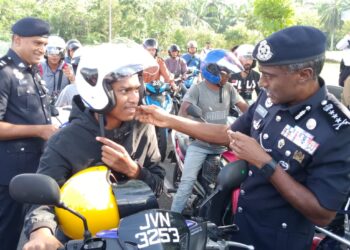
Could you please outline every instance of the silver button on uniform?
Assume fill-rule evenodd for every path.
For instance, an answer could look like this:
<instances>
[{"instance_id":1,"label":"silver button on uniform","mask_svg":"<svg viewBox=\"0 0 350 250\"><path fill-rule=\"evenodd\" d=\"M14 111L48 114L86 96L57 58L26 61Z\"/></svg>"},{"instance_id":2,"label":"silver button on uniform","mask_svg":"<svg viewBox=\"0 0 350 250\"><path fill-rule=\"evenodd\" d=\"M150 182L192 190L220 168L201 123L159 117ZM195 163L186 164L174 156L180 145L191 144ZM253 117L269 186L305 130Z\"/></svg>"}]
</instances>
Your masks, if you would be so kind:
<instances>
[{"instance_id":1,"label":"silver button on uniform","mask_svg":"<svg viewBox=\"0 0 350 250\"><path fill-rule=\"evenodd\" d=\"M242 207L238 207L238 212L241 213L243 212L243 208Z\"/></svg>"},{"instance_id":2,"label":"silver button on uniform","mask_svg":"<svg viewBox=\"0 0 350 250\"><path fill-rule=\"evenodd\" d=\"M249 169L248 176L252 176L253 174L254 173L250 170Z\"/></svg>"},{"instance_id":3,"label":"silver button on uniform","mask_svg":"<svg viewBox=\"0 0 350 250\"><path fill-rule=\"evenodd\" d=\"M242 196L245 195L245 191L242 189L241 188L240 193Z\"/></svg>"},{"instance_id":4,"label":"silver button on uniform","mask_svg":"<svg viewBox=\"0 0 350 250\"><path fill-rule=\"evenodd\" d=\"M265 140L269 138L269 135L266 133L263 134L263 139L265 139Z\"/></svg>"},{"instance_id":5,"label":"silver button on uniform","mask_svg":"<svg viewBox=\"0 0 350 250\"><path fill-rule=\"evenodd\" d=\"M291 155L291 151L287 150L285 153L285 156L289 157Z\"/></svg>"},{"instance_id":6,"label":"silver button on uniform","mask_svg":"<svg viewBox=\"0 0 350 250\"><path fill-rule=\"evenodd\" d=\"M23 147L19 150L24 151L26 149Z\"/></svg>"},{"instance_id":7,"label":"silver button on uniform","mask_svg":"<svg viewBox=\"0 0 350 250\"><path fill-rule=\"evenodd\" d=\"M287 223L282 223L282 228L285 229L287 228Z\"/></svg>"},{"instance_id":8,"label":"silver button on uniform","mask_svg":"<svg viewBox=\"0 0 350 250\"><path fill-rule=\"evenodd\" d=\"M280 122L282 118L280 117L282 116L276 116L276 119L274 119L278 122Z\"/></svg>"}]
</instances>

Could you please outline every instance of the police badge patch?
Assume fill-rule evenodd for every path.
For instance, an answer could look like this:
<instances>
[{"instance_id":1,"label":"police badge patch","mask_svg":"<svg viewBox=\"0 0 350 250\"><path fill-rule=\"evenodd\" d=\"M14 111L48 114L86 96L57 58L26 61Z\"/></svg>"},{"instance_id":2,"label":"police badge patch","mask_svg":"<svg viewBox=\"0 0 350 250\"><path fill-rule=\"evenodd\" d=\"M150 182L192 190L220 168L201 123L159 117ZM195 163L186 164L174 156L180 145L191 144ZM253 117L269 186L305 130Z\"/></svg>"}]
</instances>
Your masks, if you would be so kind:
<instances>
[{"instance_id":1,"label":"police badge patch","mask_svg":"<svg viewBox=\"0 0 350 250\"><path fill-rule=\"evenodd\" d=\"M270 59L273 55L273 54L269 45L268 45L266 40L262 40L264 41L261 41L258 48L258 52L256 56L258 60L262 61L266 61Z\"/></svg>"}]
</instances>

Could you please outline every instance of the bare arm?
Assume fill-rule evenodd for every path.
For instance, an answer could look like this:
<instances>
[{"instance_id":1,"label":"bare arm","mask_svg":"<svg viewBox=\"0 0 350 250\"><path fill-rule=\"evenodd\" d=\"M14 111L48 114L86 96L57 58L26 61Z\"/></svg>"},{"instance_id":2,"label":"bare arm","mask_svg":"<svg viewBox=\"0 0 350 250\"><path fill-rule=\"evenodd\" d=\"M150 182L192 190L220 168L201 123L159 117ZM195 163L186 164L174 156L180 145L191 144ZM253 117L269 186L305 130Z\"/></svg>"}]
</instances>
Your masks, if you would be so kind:
<instances>
[{"instance_id":1,"label":"bare arm","mask_svg":"<svg viewBox=\"0 0 350 250\"><path fill-rule=\"evenodd\" d=\"M227 135L228 125L210 124L204 123L191 120L187 118L182 117L169 114L164 111L160 108L153 105L151 106L145 106L143 105L139 107L136 117L139 121L152 124L161 127L165 127L170 128L189 135L197 139L216 144L228 146L229 144L229 140Z\"/></svg>"},{"instance_id":2,"label":"bare arm","mask_svg":"<svg viewBox=\"0 0 350 250\"><path fill-rule=\"evenodd\" d=\"M271 183L278 191L293 207L299 211L309 220L316 225L323 226L328 225L335 216L336 212L328 210L321 206L316 197L311 191L301 184L297 182L286 172L278 165L270 180ZM241 133L229 131L230 147L240 159L243 159L254 165L260 169L263 165L271 160L271 156L264 151L255 139ZM250 154L254 151L254 155Z\"/></svg>"},{"instance_id":3,"label":"bare arm","mask_svg":"<svg viewBox=\"0 0 350 250\"><path fill-rule=\"evenodd\" d=\"M247 103L242 101L243 102L240 102L236 103L236 105L240 110L242 113L246 112L248 110L249 106Z\"/></svg>"},{"instance_id":4,"label":"bare arm","mask_svg":"<svg viewBox=\"0 0 350 250\"><path fill-rule=\"evenodd\" d=\"M1 121L3 122L0 122L0 140L8 140L24 138L37 137L47 140L52 134L56 132L58 128L56 126L52 125L18 125L10 123L5 122Z\"/></svg>"}]
</instances>

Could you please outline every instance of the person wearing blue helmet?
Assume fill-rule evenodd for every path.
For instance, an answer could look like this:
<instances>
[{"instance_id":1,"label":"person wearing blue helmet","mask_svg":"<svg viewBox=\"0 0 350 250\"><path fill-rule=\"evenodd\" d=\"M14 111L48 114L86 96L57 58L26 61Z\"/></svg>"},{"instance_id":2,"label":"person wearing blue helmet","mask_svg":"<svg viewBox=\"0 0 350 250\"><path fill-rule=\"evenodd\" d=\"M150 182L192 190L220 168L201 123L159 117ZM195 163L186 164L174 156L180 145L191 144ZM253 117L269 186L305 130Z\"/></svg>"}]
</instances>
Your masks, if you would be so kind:
<instances>
[{"instance_id":1,"label":"person wearing blue helmet","mask_svg":"<svg viewBox=\"0 0 350 250\"><path fill-rule=\"evenodd\" d=\"M193 84L187 93L184 97L183 102L180 108L179 114L183 116L187 116L187 109L191 104L196 105L202 109L204 118L208 123L221 124L226 124L227 117L231 108L235 105L244 113L249 107L231 84L227 84L230 74L242 71L242 66L232 53L219 49L209 51L203 62L201 68L202 75L204 79L198 84ZM177 212L182 212L191 193L199 171L208 154L219 154L225 151L227 147L207 143L200 140L194 140L187 149L184 165L184 170L179 187L172 204L171 210Z\"/></svg>"},{"instance_id":2,"label":"person wearing blue helmet","mask_svg":"<svg viewBox=\"0 0 350 250\"><path fill-rule=\"evenodd\" d=\"M315 225L323 227L329 224L347 199L350 192L350 135L350 112L335 96L328 92L325 82L320 76L324 63L327 40L323 32L314 27L297 25L289 27L274 33L257 44L253 52L253 58L257 60L261 74L259 84L264 90L260 92L257 101L229 127L224 125L199 123L182 117L173 116L153 107L141 106L137 116L140 121L149 123L162 127L169 127L178 131L208 142L229 146L239 158L249 163L248 177L242 183L237 205L237 211L234 216L234 221L240 230L232 234L232 240L254 245L255 249L283 250L310 250L315 232Z\"/></svg>"}]
</instances>

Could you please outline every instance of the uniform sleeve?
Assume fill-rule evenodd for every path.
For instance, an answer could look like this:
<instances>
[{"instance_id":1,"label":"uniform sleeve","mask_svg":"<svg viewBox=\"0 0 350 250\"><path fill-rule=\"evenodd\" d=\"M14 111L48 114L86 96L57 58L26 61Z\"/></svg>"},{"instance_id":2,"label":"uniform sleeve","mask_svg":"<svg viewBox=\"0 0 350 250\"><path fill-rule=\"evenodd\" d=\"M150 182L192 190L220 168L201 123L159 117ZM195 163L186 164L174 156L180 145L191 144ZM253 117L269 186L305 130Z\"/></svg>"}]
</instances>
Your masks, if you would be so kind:
<instances>
[{"instance_id":1,"label":"uniform sleeve","mask_svg":"<svg viewBox=\"0 0 350 250\"><path fill-rule=\"evenodd\" d=\"M141 170L139 177L139 179L145 182L153 191L157 197L162 193L164 184L165 170L159 165L160 161L160 155L157 143L153 143L157 141L157 138L154 127L152 125L148 125L146 134L147 140L147 144L142 147L142 142L139 144L140 150L147 150L145 158L143 162L137 162L140 164Z\"/></svg>"},{"instance_id":2,"label":"uniform sleeve","mask_svg":"<svg viewBox=\"0 0 350 250\"><path fill-rule=\"evenodd\" d=\"M190 103L196 105L198 104L199 96L199 88L197 84L192 84L190 88L186 93L183 99L183 101L189 102ZM202 84L204 83L199 83Z\"/></svg>"},{"instance_id":3,"label":"uniform sleeve","mask_svg":"<svg viewBox=\"0 0 350 250\"><path fill-rule=\"evenodd\" d=\"M306 181L306 185L315 195L322 206L330 210L336 211L340 209L348 197L350 190L350 126L339 133L328 142L320 146L313 158L313 160L307 168L308 176Z\"/></svg>"},{"instance_id":4,"label":"uniform sleeve","mask_svg":"<svg viewBox=\"0 0 350 250\"><path fill-rule=\"evenodd\" d=\"M10 77L6 73L5 69L0 69L0 120L4 120L4 119L6 112L11 89L11 81Z\"/></svg>"}]
</instances>

